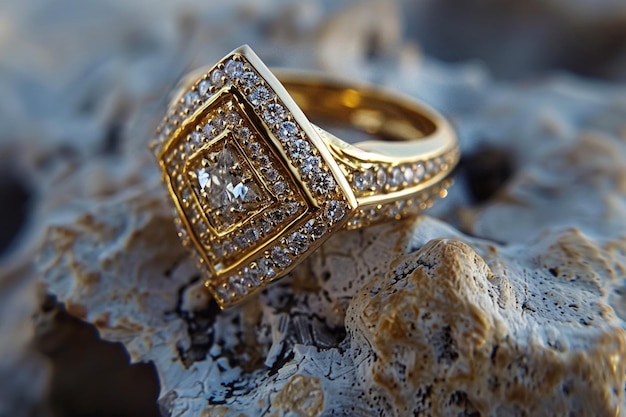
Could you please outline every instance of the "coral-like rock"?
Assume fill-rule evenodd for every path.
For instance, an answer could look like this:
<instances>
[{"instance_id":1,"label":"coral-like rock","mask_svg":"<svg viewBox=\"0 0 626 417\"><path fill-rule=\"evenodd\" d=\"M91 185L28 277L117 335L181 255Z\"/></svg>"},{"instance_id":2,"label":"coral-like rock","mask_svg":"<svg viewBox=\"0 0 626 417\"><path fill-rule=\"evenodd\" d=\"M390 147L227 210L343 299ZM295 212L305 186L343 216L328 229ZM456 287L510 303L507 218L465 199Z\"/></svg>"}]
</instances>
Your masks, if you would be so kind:
<instances>
[{"instance_id":1,"label":"coral-like rock","mask_svg":"<svg viewBox=\"0 0 626 417\"><path fill-rule=\"evenodd\" d=\"M1 6L0 55L3 64L0 82L0 164L27 193L29 212L11 229L22 230L11 262L0 265L0 415L46 415L48 396L60 413L135 415L152 412L158 376L160 412L167 416L533 416L625 416L626 242L626 123L626 88L559 75L520 84L495 82L480 64L441 64L419 53L413 41L402 38L402 21L421 21L402 3L361 2L333 15L347 1L221 5L191 0L185 7L157 1L131 7L120 1L38 1ZM235 46L248 42L272 65L321 66L325 71L367 79L421 98L443 111L459 132L464 158L449 197L418 219L337 234L289 275L246 304L221 312L204 289L198 272L178 241L165 194L146 146L171 85L189 68L213 62ZM147 380L145 391L127 390L133 401L123 398L125 384ZM536 30L518 33L535 46ZM609 13L592 26L620 20ZM618 56L601 71L623 67ZM41 275L29 266L37 252ZM37 279L54 298L42 296ZM57 10L73 12L58 20Z\"/></svg>"}]
</instances>

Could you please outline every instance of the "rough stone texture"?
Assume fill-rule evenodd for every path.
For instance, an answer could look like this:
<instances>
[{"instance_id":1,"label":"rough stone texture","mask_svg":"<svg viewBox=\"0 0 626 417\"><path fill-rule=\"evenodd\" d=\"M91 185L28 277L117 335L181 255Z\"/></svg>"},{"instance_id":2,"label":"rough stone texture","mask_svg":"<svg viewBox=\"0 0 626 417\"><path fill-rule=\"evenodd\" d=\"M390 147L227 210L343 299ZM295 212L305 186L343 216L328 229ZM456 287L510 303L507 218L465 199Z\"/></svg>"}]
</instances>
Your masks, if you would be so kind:
<instances>
[{"instance_id":1,"label":"rough stone texture","mask_svg":"<svg viewBox=\"0 0 626 417\"><path fill-rule=\"evenodd\" d=\"M76 13L64 19L42 0L29 6L0 5L0 42L0 126L0 166L14 178L0 193L30 205L26 216L5 214L23 232L10 243L13 248L0 267L0 415L155 415L156 372L160 386L157 403L163 416L372 416L624 416L626 408L626 279L626 87L558 75L517 84L495 82L481 64L442 64L421 55L415 44L401 37L402 3L347 5L341 2L271 2L275 7L244 3L208 8L191 0L183 8L114 2L62 0ZM464 158L449 197L420 219L337 234L289 276L239 308L221 312L204 291L199 276L177 240L158 171L145 147L173 82L189 67L205 65L247 41L271 64L312 67L381 83L421 98L445 112L459 132ZM40 272L30 266L36 254ZM621 68L619 59L608 69ZM348 54L340 45L352 45Z\"/></svg>"}]
</instances>

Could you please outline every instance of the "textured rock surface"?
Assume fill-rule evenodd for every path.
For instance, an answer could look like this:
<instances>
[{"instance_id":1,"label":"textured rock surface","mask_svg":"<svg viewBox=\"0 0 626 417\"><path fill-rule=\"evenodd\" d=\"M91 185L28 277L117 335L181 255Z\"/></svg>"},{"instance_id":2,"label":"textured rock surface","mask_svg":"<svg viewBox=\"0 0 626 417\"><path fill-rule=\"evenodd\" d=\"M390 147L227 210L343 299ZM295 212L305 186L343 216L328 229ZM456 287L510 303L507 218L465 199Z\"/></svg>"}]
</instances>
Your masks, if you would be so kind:
<instances>
[{"instance_id":1,"label":"textured rock surface","mask_svg":"<svg viewBox=\"0 0 626 417\"><path fill-rule=\"evenodd\" d=\"M162 415L283 416L371 415L476 416L622 416L626 407L626 242L626 88L558 75L521 84L496 84L480 65L445 65L425 58L401 36L401 7L311 2L270 7L242 4L205 9L192 1L175 13L172 6L123 8L116 2L91 2L89 7L63 0L77 12L63 20L43 1L31 6L0 5L2 19L13 23L0 33L2 75L0 82L1 166L21 181L0 190L27 190L31 208L10 260L2 262L0 279L0 416L44 414L51 410L69 415L154 415L157 410L146 406L156 395L155 371L160 384L159 405ZM186 67L206 64L247 41L272 65L313 66L375 81L424 99L445 112L459 130L464 159L450 196L421 219L339 234L290 275L241 308L220 312L203 290L196 270L178 243L157 170L145 146L163 106L166 92ZM41 274L29 266L36 253ZM88 36L67 36L89 26ZM337 38L352 48L343 54ZM128 366L125 361L155 364ZM54 294L62 308L44 294ZM37 38L26 36L37 26Z\"/></svg>"}]
</instances>

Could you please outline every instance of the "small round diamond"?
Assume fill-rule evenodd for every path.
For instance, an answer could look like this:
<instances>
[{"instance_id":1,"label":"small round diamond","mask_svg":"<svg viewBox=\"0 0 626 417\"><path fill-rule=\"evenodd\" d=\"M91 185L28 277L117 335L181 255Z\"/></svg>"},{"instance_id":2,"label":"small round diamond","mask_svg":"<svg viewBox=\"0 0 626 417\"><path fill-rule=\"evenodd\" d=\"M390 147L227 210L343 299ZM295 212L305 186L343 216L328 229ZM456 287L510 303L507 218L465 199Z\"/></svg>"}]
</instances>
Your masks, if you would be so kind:
<instances>
[{"instance_id":1,"label":"small round diamond","mask_svg":"<svg viewBox=\"0 0 626 417\"><path fill-rule=\"evenodd\" d=\"M427 160L424 165L426 175L429 176L433 175L435 169L435 165L432 160Z\"/></svg>"},{"instance_id":2,"label":"small round diamond","mask_svg":"<svg viewBox=\"0 0 626 417\"><path fill-rule=\"evenodd\" d=\"M309 243L308 239L306 235L298 232L291 234L287 239L287 245L289 250L292 254L297 255L302 253L308 249Z\"/></svg>"},{"instance_id":3,"label":"small round diamond","mask_svg":"<svg viewBox=\"0 0 626 417\"><path fill-rule=\"evenodd\" d=\"M263 235L267 235L272 229L272 225L270 220L266 218L261 218L258 222L258 227L260 231Z\"/></svg>"},{"instance_id":4,"label":"small round diamond","mask_svg":"<svg viewBox=\"0 0 626 417\"><path fill-rule=\"evenodd\" d=\"M256 228L252 227L245 231L245 235L248 240L249 241L253 243L258 241L259 239L260 234L258 230Z\"/></svg>"},{"instance_id":5,"label":"small round diamond","mask_svg":"<svg viewBox=\"0 0 626 417\"><path fill-rule=\"evenodd\" d=\"M227 303L231 301L232 297L232 292L230 288L228 286L224 285L219 285L214 288L214 289L220 299Z\"/></svg>"},{"instance_id":6,"label":"small round diamond","mask_svg":"<svg viewBox=\"0 0 626 417\"><path fill-rule=\"evenodd\" d=\"M309 236L314 239L317 239L324 235L324 234L326 230L325 226L323 224L319 223L312 219L307 222L304 227Z\"/></svg>"},{"instance_id":7,"label":"small round diamond","mask_svg":"<svg viewBox=\"0 0 626 417\"><path fill-rule=\"evenodd\" d=\"M258 269L261 276L265 278L272 278L276 273L271 262L266 258L260 258L257 262Z\"/></svg>"},{"instance_id":8,"label":"small round diamond","mask_svg":"<svg viewBox=\"0 0 626 417\"><path fill-rule=\"evenodd\" d=\"M271 212L268 215L271 221L275 224L280 224L284 221L285 217L285 213L281 210L275 210Z\"/></svg>"},{"instance_id":9,"label":"small round diamond","mask_svg":"<svg viewBox=\"0 0 626 417\"><path fill-rule=\"evenodd\" d=\"M268 166L270 163L269 157L266 155L262 154L257 157L257 161L260 165L264 166Z\"/></svg>"},{"instance_id":10,"label":"small round diamond","mask_svg":"<svg viewBox=\"0 0 626 417\"><path fill-rule=\"evenodd\" d=\"M236 295L240 297L246 295L248 292L248 283L242 277L238 276L233 276L228 279L228 284L231 290L235 292Z\"/></svg>"},{"instance_id":11,"label":"small round diamond","mask_svg":"<svg viewBox=\"0 0 626 417\"><path fill-rule=\"evenodd\" d=\"M230 126L235 126L240 122L241 118L238 113L234 112L229 112L225 114L223 119L226 124Z\"/></svg>"},{"instance_id":12,"label":"small round diamond","mask_svg":"<svg viewBox=\"0 0 626 417\"><path fill-rule=\"evenodd\" d=\"M204 80L199 83L198 87L198 91L201 97L207 97L209 96L210 86L211 85L209 81L208 80Z\"/></svg>"},{"instance_id":13,"label":"small round diamond","mask_svg":"<svg viewBox=\"0 0 626 417\"><path fill-rule=\"evenodd\" d=\"M249 128L244 126L237 129L235 134L238 139L243 142L247 141L250 137L251 136L251 132Z\"/></svg>"},{"instance_id":14,"label":"small round diamond","mask_svg":"<svg viewBox=\"0 0 626 417\"><path fill-rule=\"evenodd\" d=\"M263 86L259 86L250 94L248 96L249 101L255 106L258 106L271 100L272 94L267 88Z\"/></svg>"},{"instance_id":15,"label":"small round diamond","mask_svg":"<svg viewBox=\"0 0 626 417\"><path fill-rule=\"evenodd\" d=\"M233 60L229 60L225 65L225 73L232 79L239 78L243 73L243 63L239 61Z\"/></svg>"},{"instance_id":16,"label":"small round diamond","mask_svg":"<svg viewBox=\"0 0 626 417\"><path fill-rule=\"evenodd\" d=\"M211 138L213 135L214 127L213 123L209 122L203 127L203 131L205 136Z\"/></svg>"},{"instance_id":17,"label":"small round diamond","mask_svg":"<svg viewBox=\"0 0 626 417\"><path fill-rule=\"evenodd\" d=\"M241 273L241 277L244 282L248 283L252 286L259 285L260 273L258 266L254 263L250 264L250 265L243 268Z\"/></svg>"},{"instance_id":18,"label":"small round diamond","mask_svg":"<svg viewBox=\"0 0 626 417\"><path fill-rule=\"evenodd\" d=\"M261 147L257 142L253 142L249 144L247 148L251 155L252 156L254 157L258 156L261 151Z\"/></svg>"},{"instance_id":19,"label":"small round diamond","mask_svg":"<svg viewBox=\"0 0 626 417\"><path fill-rule=\"evenodd\" d=\"M373 171L369 169L363 172L355 174L355 180L354 178L355 184L357 189L361 191L365 191L369 190L372 186L375 180Z\"/></svg>"},{"instance_id":20,"label":"small round diamond","mask_svg":"<svg viewBox=\"0 0 626 417\"><path fill-rule=\"evenodd\" d=\"M283 107L280 104L272 103L267 106L267 107L264 111L263 115L265 120L269 123L273 125L278 123L284 119L286 113Z\"/></svg>"},{"instance_id":21,"label":"small round diamond","mask_svg":"<svg viewBox=\"0 0 626 417\"><path fill-rule=\"evenodd\" d=\"M227 257L233 254L235 250L235 248L232 243L228 242L225 242L221 245L216 244L214 248L215 252L221 257Z\"/></svg>"},{"instance_id":22,"label":"small round diamond","mask_svg":"<svg viewBox=\"0 0 626 417\"><path fill-rule=\"evenodd\" d=\"M200 132L195 131L190 134L190 142L197 146L201 144L203 142L204 138L204 137L201 132Z\"/></svg>"},{"instance_id":23,"label":"small round diamond","mask_svg":"<svg viewBox=\"0 0 626 417\"><path fill-rule=\"evenodd\" d=\"M216 69L211 73L210 78L210 80L212 84L218 88L222 87L224 74L221 70L217 69Z\"/></svg>"},{"instance_id":24,"label":"small round diamond","mask_svg":"<svg viewBox=\"0 0 626 417\"><path fill-rule=\"evenodd\" d=\"M243 249L248 246L248 242L249 243L246 237L242 235L239 235L234 237L233 242L239 249Z\"/></svg>"},{"instance_id":25,"label":"small round diamond","mask_svg":"<svg viewBox=\"0 0 626 417\"><path fill-rule=\"evenodd\" d=\"M305 157L310 154L310 147L308 142L302 139L298 139L290 143L290 154L292 158L301 159Z\"/></svg>"},{"instance_id":26,"label":"small round diamond","mask_svg":"<svg viewBox=\"0 0 626 417\"><path fill-rule=\"evenodd\" d=\"M288 215L292 215L296 213L298 210L300 206L297 202L290 202L285 205L285 211Z\"/></svg>"},{"instance_id":27,"label":"small round diamond","mask_svg":"<svg viewBox=\"0 0 626 417\"><path fill-rule=\"evenodd\" d=\"M190 107L194 105L197 100L199 100L199 96L197 92L193 91L190 91L184 95L185 106Z\"/></svg>"},{"instance_id":28,"label":"small round diamond","mask_svg":"<svg viewBox=\"0 0 626 417\"><path fill-rule=\"evenodd\" d=\"M302 173L306 175L319 168L320 163L320 159L318 157L314 156L308 156L301 165L301 169Z\"/></svg>"},{"instance_id":29,"label":"small round diamond","mask_svg":"<svg viewBox=\"0 0 626 417\"><path fill-rule=\"evenodd\" d=\"M279 176L278 172L275 169L271 168L266 168L268 169L263 169L262 172L267 180L271 182L278 180Z\"/></svg>"},{"instance_id":30,"label":"small round diamond","mask_svg":"<svg viewBox=\"0 0 626 417\"><path fill-rule=\"evenodd\" d=\"M226 127L226 121L224 115L220 114L217 114L214 118L212 122L215 128L220 132Z\"/></svg>"},{"instance_id":31,"label":"small round diamond","mask_svg":"<svg viewBox=\"0 0 626 417\"><path fill-rule=\"evenodd\" d=\"M275 246L270 253L271 258L275 265L279 267L283 268L287 266L291 263L291 259L289 253L287 249L279 246Z\"/></svg>"},{"instance_id":32,"label":"small round diamond","mask_svg":"<svg viewBox=\"0 0 626 417\"><path fill-rule=\"evenodd\" d=\"M295 138L298 132L297 126L292 121L286 121L282 123L280 128L278 132L278 136L280 140L284 142L288 142Z\"/></svg>"},{"instance_id":33,"label":"small round diamond","mask_svg":"<svg viewBox=\"0 0 626 417\"><path fill-rule=\"evenodd\" d=\"M415 174L415 178L418 182L422 180L424 178L425 172L424 164L421 162L417 162L419 163L414 164L413 169Z\"/></svg>"},{"instance_id":34,"label":"small round diamond","mask_svg":"<svg viewBox=\"0 0 626 417\"><path fill-rule=\"evenodd\" d=\"M251 88L255 85L258 80L258 79L257 75L253 72L250 71L243 73L241 77L240 78L244 85Z\"/></svg>"},{"instance_id":35,"label":"small round diamond","mask_svg":"<svg viewBox=\"0 0 626 417\"><path fill-rule=\"evenodd\" d=\"M325 194L330 190L334 189L335 185L334 179L328 174L322 171L317 172L312 175L312 189L319 194Z\"/></svg>"},{"instance_id":36,"label":"small round diamond","mask_svg":"<svg viewBox=\"0 0 626 417\"><path fill-rule=\"evenodd\" d=\"M345 209L344 205L340 202L332 200L328 205L326 209L325 214L327 219L334 223L340 220L344 217L345 213Z\"/></svg>"},{"instance_id":37,"label":"small round diamond","mask_svg":"<svg viewBox=\"0 0 626 417\"><path fill-rule=\"evenodd\" d=\"M411 184L413 181L415 177L415 174L411 167L406 167L403 172L404 180L406 183Z\"/></svg>"},{"instance_id":38,"label":"small round diamond","mask_svg":"<svg viewBox=\"0 0 626 417\"><path fill-rule=\"evenodd\" d=\"M279 181L273 184L273 188L274 192L278 195L281 195L285 193L287 189L285 182Z\"/></svg>"},{"instance_id":39,"label":"small round diamond","mask_svg":"<svg viewBox=\"0 0 626 417\"><path fill-rule=\"evenodd\" d=\"M191 192L189 188L184 188L182 191L181 196L184 204L187 205L191 204L192 201Z\"/></svg>"},{"instance_id":40,"label":"small round diamond","mask_svg":"<svg viewBox=\"0 0 626 417\"><path fill-rule=\"evenodd\" d=\"M387 174L385 169L383 168L379 168L376 174L376 184L379 188L383 189L387 181Z\"/></svg>"},{"instance_id":41,"label":"small round diamond","mask_svg":"<svg viewBox=\"0 0 626 417\"><path fill-rule=\"evenodd\" d=\"M391 176L389 179L389 185L392 187L397 187L401 185L403 180L403 174L400 168L398 167L394 167L391 172Z\"/></svg>"}]
</instances>

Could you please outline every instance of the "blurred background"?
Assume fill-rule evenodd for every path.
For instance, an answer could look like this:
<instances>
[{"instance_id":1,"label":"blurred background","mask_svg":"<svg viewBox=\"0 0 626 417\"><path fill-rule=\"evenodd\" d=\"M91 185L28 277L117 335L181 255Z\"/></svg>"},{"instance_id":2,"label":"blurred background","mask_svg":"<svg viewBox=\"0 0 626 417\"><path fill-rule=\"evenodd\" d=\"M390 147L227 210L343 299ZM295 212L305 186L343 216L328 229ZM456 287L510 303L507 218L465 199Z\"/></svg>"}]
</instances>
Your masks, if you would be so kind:
<instances>
[{"instance_id":1,"label":"blurred background","mask_svg":"<svg viewBox=\"0 0 626 417\"><path fill-rule=\"evenodd\" d=\"M29 289L37 275L29 266L46 224L89 199L119 192L122 184L138 184L155 173L145 147L164 108L168 92L186 70L212 63L246 42L270 65L320 69L345 76L383 84L423 98L456 121L493 85L533 86L541 80L563 73L589 78L606 87L626 81L626 2L619 0L401 0L396 1L190 0L173 1L155 0L0 0L0 241L0 313L5 319L1 334L15 338L9 343L0 343L0 351L18 357L20 349L32 348L53 373L33 368L23 376L23 391L0 377L0 392L14 401L3 409L28 403L37 405L24 415L51 410L57 415L155 415L158 386L154 370L148 365L129 365L121 346L99 341L95 330L64 314L49 297L31 298ZM468 190L460 204L479 204L489 199L513 172L516 156L494 148L478 156L460 130L465 153L461 182ZM8 324L6 318L30 317L32 304L39 307L34 329ZM6 377L17 365L0 360L0 376ZM107 358L104 365L94 358Z\"/></svg>"}]
</instances>

